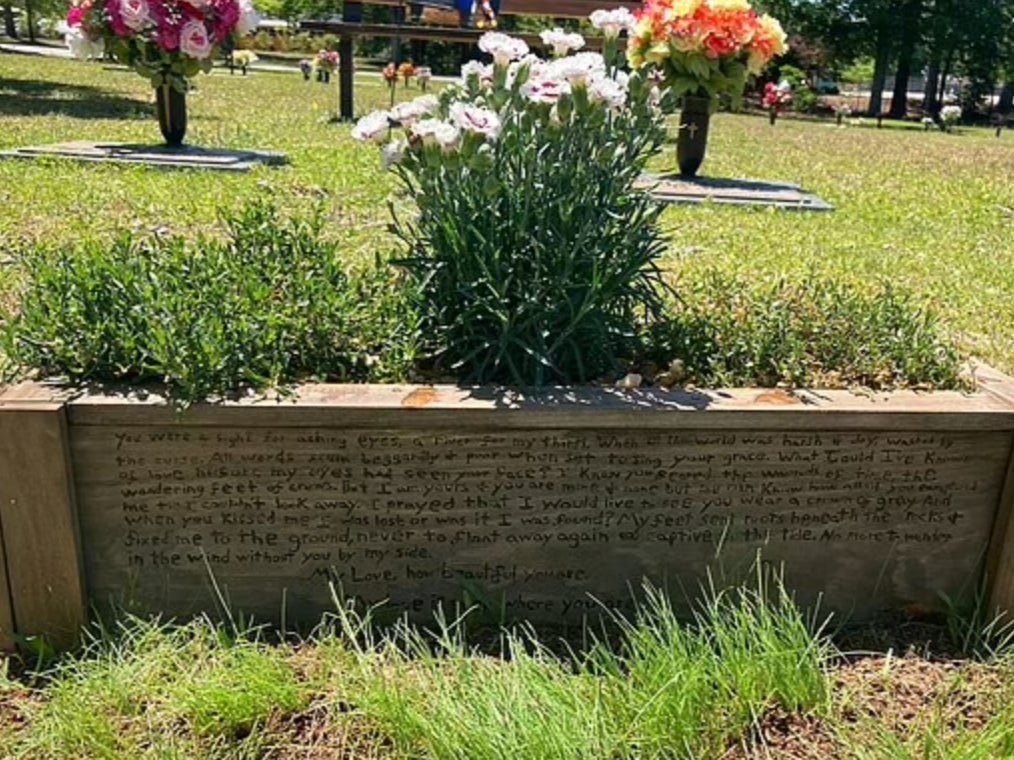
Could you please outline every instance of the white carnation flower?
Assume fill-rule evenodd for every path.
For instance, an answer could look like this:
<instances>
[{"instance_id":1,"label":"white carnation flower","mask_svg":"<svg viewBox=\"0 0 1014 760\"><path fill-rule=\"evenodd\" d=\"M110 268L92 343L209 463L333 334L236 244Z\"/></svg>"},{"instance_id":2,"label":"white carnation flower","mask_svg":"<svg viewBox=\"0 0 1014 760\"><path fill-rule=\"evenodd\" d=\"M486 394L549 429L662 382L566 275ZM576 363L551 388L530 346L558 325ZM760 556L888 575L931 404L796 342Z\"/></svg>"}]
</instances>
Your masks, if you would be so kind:
<instances>
[{"instance_id":1,"label":"white carnation flower","mask_svg":"<svg viewBox=\"0 0 1014 760\"><path fill-rule=\"evenodd\" d=\"M480 85L492 81L493 77L493 71L492 66L480 63L482 62L472 60L465 63L461 68L461 73L460 78L463 83L467 83L472 76L476 77Z\"/></svg>"},{"instance_id":2,"label":"white carnation flower","mask_svg":"<svg viewBox=\"0 0 1014 760\"><path fill-rule=\"evenodd\" d=\"M617 38L622 31L632 31L636 22L635 18L629 10L623 7L612 10L599 9L593 12L590 16L591 25L600 30L606 38Z\"/></svg>"},{"instance_id":3,"label":"white carnation flower","mask_svg":"<svg viewBox=\"0 0 1014 760\"><path fill-rule=\"evenodd\" d=\"M612 108L622 108L626 102L627 94L626 88L616 81L607 77L592 78L587 87L588 97L592 102L603 103Z\"/></svg>"},{"instance_id":4,"label":"white carnation flower","mask_svg":"<svg viewBox=\"0 0 1014 760\"><path fill-rule=\"evenodd\" d=\"M412 137L421 141L424 146L437 145L446 150L456 147L460 136L459 128L454 124L437 119L424 119L413 125L410 130Z\"/></svg>"},{"instance_id":5,"label":"white carnation flower","mask_svg":"<svg viewBox=\"0 0 1014 760\"><path fill-rule=\"evenodd\" d=\"M450 106L450 117L454 124L462 130L482 135L488 138L496 138L499 134L501 127L501 121L497 113L491 110L461 102L456 102Z\"/></svg>"},{"instance_id":6,"label":"white carnation flower","mask_svg":"<svg viewBox=\"0 0 1014 760\"><path fill-rule=\"evenodd\" d=\"M572 86L583 86L592 78L604 75L606 71L606 65L604 59L600 54L592 52L586 52L555 60L548 65L549 78L567 80Z\"/></svg>"},{"instance_id":7,"label":"white carnation flower","mask_svg":"<svg viewBox=\"0 0 1014 760\"><path fill-rule=\"evenodd\" d=\"M390 114L385 111L376 111L361 118L353 129L351 134L354 139L366 142L381 142L386 139L390 126Z\"/></svg>"},{"instance_id":8,"label":"white carnation flower","mask_svg":"<svg viewBox=\"0 0 1014 760\"><path fill-rule=\"evenodd\" d=\"M480 50L493 56L495 65L506 66L510 61L517 60L529 53L529 47L524 41L499 32L486 32L480 39L478 45Z\"/></svg>"},{"instance_id":9,"label":"white carnation flower","mask_svg":"<svg viewBox=\"0 0 1014 760\"><path fill-rule=\"evenodd\" d=\"M540 33L540 37L544 45L552 48L553 55L556 57L561 57L566 55L572 51L584 47L585 43L583 36L577 33L568 33L557 27L551 30L546 30Z\"/></svg>"},{"instance_id":10,"label":"white carnation flower","mask_svg":"<svg viewBox=\"0 0 1014 760\"><path fill-rule=\"evenodd\" d=\"M426 95L394 106L389 113L390 118L404 127L408 127L423 118L435 113L439 105L437 97L433 95Z\"/></svg>"},{"instance_id":11,"label":"white carnation flower","mask_svg":"<svg viewBox=\"0 0 1014 760\"><path fill-rule=\"evenodd\" d=\"M388 143L383 147L381 155L381 165L383 170L386 171L403 160L405 152L408 146L406 141L402 140L395 140Z\"/></svg>"},{"instance_id":12,"label":"white carnation flower","mask_svg":"<svg viewBox=\"0 0 1014 760\"><path fill-rule=\"evenodd\" d=\"M571 92L571 85L566 81L546 78L530 79L521 88L521 94L536 103L555 103Z\"/></svg>"}]
</instances>

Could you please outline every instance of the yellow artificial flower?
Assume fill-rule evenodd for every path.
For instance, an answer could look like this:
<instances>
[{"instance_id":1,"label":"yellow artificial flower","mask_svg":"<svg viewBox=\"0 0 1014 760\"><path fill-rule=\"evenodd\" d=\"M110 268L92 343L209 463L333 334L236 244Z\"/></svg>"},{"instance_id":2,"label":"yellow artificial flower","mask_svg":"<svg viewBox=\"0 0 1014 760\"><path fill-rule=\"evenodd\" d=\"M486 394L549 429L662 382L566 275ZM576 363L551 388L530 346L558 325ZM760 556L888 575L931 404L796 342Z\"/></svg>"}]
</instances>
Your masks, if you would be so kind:
<instances>
[{"instance_id":1,"label":"yellow artificial flower","mask_svg":"<svg viewBox=\"0 0 1014 760\"><path fill-rule=\"evenodd\" d=\"M670 57L670 50L667 42L660 42L651 46L645 54L645 59L651 63L657 64L662 62Z\"/></svg>"},{"instance_id":2,"label":"yellow artificial flower","mask_svg":"<svg viewBox=\"0 0 1014 760\"><path fill-rule=\"evenodd\" d=\"M673 0L671 7L671 15L676 17L685 16L689 16L695 13L705 1L703 0Z\"/></svg>"},{"instance_id":3,"label":"yellow artificial flower","mask_svg":"<svg viewBox=\"0 0 1014 760\"><path fill-rule=\"evenodd\" d=\"M641 46L629 45L627 51L627 61L632 69L640 69L645 63L645 59Z\"/></svg>"},{"instance_id":4,"label":"yellow artificial flower","mask_svg":"<svg viewBox=\"0 0 1014 760\"><path fill-rule=\"evenodd\" d=\"M786 41L787 37L779 21L768 14L763 14L758 18L758 22L761 32L770 38L773 42L772 55L776 56L784 54L787 49Z\"/></svg>"},{"instance_id":5,"label":"yellow artificial flower","mask_svg":"<svg viewBox=\"0 0 1014 760\"><path fill-rule=\"evenodd\" d=\"M748 11L752 8L747 0L707 0L708 6L715 11Z\"/></svg>"}]
</instances>

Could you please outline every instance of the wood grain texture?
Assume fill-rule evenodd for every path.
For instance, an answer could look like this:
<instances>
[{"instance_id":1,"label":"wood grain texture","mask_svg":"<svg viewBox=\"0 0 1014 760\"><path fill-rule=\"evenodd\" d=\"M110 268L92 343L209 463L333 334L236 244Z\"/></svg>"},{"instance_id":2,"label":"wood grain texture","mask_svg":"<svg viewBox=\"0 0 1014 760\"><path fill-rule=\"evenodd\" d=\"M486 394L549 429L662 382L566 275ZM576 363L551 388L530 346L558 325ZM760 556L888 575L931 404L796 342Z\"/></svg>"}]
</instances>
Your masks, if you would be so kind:
<instances>
[{"instance_id":1,"label":"wood grain texture","mask_svg":"<svg viewBox=\"0 0 1014 760\"><path fill-rule=\"evenodd\" d=\"M1014 403L989 392L966 394L954 392L919 393L907 391L861 395L845 391L774 392L764 389L738 389L703 391L649 389L624 391L606 388L558 388L529 394L494 389L442 386L376 385L301 385L290 398L262 397L233 402L195 405L182 414L172 409L158 393L86 393L68 403L72 425L111 424L137 425L175 423L218 425L311 426L316 424L382 428L387 427L418 429L503 427L510 428L581 428L624 425L656 429L687 427L697 429L769 428L774 429L1014 430Z\"/></svg>"},{"instance_id":2,"label":"wood grain texture","mask_svg":"<svg viewBox=\"0 0 1014 760\"><path fill-rule=\"evenodd\" d=\"M716 566L724 577L740 577L761 549L767 562L785 565L790 585L804 605L823 597L823 605L855 619L902 606L932 607L977 585L1010 449L1010 432L926 432L710 430L635 430L631 425L580 429L371 430L319 423L305 428L175 425L82 425L71 429L88 583L95 597L140 611L186 614L214 606L208 575L212 572L234 607L262 619L278 619L285 589L289 619L312 623L331 603L327 580L339 582L347 593L425 615L433 601L453 604L478 590L512 615L540 621L581 620L590 596L625 610L641 578L692 592Z\"/></svg>"},{"instance_id":3,"label":"wood grain texture","mask_svg":"<svg viewBox=\"0 0 1014 760\"><path fill-rule=\"evenodd\" d=\"M991 533L992 537L986 565L986 581L989 591L990 608L997 614L1006 615L1005 620L1014 620L1014 442L1012 442L1010 456L1004 486L999 499L995 522Z\"/></svg>"},{"instance_id":4,"label":"wood grain texture","mask_svg":"<svg viewBox=\"0 0 1014 760\"><path fill-rule=\"evenodd\" d=\"M67 450L66 416L62 403L13 401L0 406L0 513L11 602L16 630L24 636L43 634L56 646L65 647L73 644L85 619L85 605L72 479Z\"/></svg>"},{"instance_id":5,"label":"wood grain texture","mask_svg":"<svg viewBox=\"0 0 1014 760\"><path fill-rule=\"evenodd\" d=\"M0 522L0 651L11 651L14 647L14 634L15 630L6 565L6 558L3 545L2 522ZM4 463L0 460L0 472L3 472Z\"/></svg>"}]
</instances>

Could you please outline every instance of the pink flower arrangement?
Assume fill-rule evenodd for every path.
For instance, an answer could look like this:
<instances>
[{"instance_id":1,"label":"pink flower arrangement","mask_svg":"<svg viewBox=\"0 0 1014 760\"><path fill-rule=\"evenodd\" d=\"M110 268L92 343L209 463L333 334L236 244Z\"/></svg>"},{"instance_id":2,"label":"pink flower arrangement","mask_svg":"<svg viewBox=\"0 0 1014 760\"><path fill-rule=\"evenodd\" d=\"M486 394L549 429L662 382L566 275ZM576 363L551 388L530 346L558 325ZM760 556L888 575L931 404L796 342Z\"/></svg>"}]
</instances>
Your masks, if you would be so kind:
<instances>
[{"instance_id":1,"label":"pink flower arrangement","mask_svg":"<svg viewBox=\"0 0 1014 760\"><path fill-rule=\"evenodd\" d=\"M792 99L792 95L791 88L787 86L779 86L774 84L774 82L767 82L764 88L764 94L762 100L763 107L778 113L791 103Z\"/></svg>"},{"instance_id":2,"label":"pink flower arrangement","mask_svg":"<svg viewBox=\"0 0 1014 760\"><path fill-rule=\"evenodd\" d=\"M338 67L340 63L340 57L338 52L324 49L320 49L315 59L315 64L317 69L329 72L334 72Z\"/></svg>"},{"instance_id":3,"label":"pink flower arrangement","mask_svg":"<svg viewBox=\"0 0 1014 760\"><path fill-rule=\"evenodd\" d=\"M260 19L249 0L76 0L68 11L66 20L69 30L67 41L73 51L88 51L93 54L97 46L113 54L120 62L133 68L157 87L167 83L180 90L187 90L187 80L201 71L209 71L213 59L224 45L230 49L236 38L254 31Z\"/></svg>"}]
</instances>

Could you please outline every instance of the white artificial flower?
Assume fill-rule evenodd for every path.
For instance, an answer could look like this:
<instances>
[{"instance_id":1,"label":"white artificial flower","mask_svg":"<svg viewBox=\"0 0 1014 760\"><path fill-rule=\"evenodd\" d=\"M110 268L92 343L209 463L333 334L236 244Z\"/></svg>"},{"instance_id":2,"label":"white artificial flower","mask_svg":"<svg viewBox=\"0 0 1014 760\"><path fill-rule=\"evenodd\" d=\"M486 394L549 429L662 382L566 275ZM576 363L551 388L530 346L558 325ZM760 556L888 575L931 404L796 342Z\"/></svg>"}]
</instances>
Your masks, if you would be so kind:
<instances>
[{"instance_id":1,"label":"white artificial flower","mask_svg":"<svg viewBox=\"0 0 1014 760\"><path fill-rule=\"evenodd\" d=\"M606 77L597 77L590 80L587 87L588 96L592 102L603 103L612 108L622 108L626 102L627 94L626 88L622 86L616 80Z\"/></svg>"},{"instance_id":2,"label":"white artificial flower","mask_svg":"<svg viewBox=\"0 0 1014 760\"><path fill-rule=\"evenodd\" d=\"M436 112L439 102L435 95L426 95L394 106L389 113L390 118L404 127L409 127L419 120Z\"/></svg>"},{"instance_id":3,"label":"white artificial flower","mask_svg":"<svg viewBox=\"0 0 1014 760\"><path fill-rule=\"evenodd\" d=\"M584 47L585 43L583 36L577 33L568 33L558 27L551 30L546 30L540 33L540 37L544 45L552 48L553 55L556 57L561 57L566 55L572 51Z\"/></svg>"},{"instance_id":4,"label":"white artificial flower","mask_svg":"<svg viewBox=\"0 0 1014 760\"><path fill-rule=\"evenodd\" d=\"M381 155L381 165L383 170L386 171L401 162L408 146L406 141L402 140L395 140L388 143L383 147Z\"/></svg>"},{"instance_id":5,"label":"white artificial flower","mask_svg":"<svg viewBox=\"0 0 1014 760\"><path fill-rule=\"evenodd\" d=\"M629 89L629 74L624 71L620 70L615 73L613 77L617 84L624 89Z\"/></svg>"},{"instance_id":6,"label":"white artificial flower","mask_svg":"<svg viewBox=\"0 0 1014 760\"><path fill-rule=\"evenodd\" d=\"M90 58L101 58L104 54L104 42L101 37L94 40L90 38L78 27L68 29L64 39L67 46L74 57L82 60Z\"/></svg>"},{"instance_id":7,"label":"white artificial flower","mask_svg":"<svg viewBox=\"0 0 1014 760\"><path fill-rule=\"evenodd\" d=\"M495 139L499 134L501 127L501 121L497 113L491 110L483 108L462 102L456 102L450 106L450 117L453 123L462 130L482 135L488 138Z\"/></svg>"},{"instance_id":8,"label":"white artificial flower","mask_svg":"<svg viewBox=\"0 0 1014 760\"><path fill-rule=\"evenodd\" d=\"M259 25L261 20L261 16L254 8L250 0L239 0L240 14L236 27L236 33L242 37L253 32Z\"/></svg>"},{"instance_id":9,"label":"white artificial flower","mask_svg":"<svg viewBox=\"0 0 1014 760\"><path fill-rule=\"evenodd\" d=\"M494 60L494 65L505 66L512 61L524 57L529 51L529 47L523 40L498 32L486 32L480 39L478 45L480 50L493 56Z\"/></svg>"},{"instance_id":10,"label":"white artificial flower","mask_svg":"<svg viewBox=\"0 0 1014 760\"><path fill-rule=\"evenodd\" d=\"M460 136L459 128L454 124L437 119L424 119L413 125L410 130L412 137L420 140L424 146L437 145L446 150L454 148L457 144Z\"/></svg>"},{"instance_id":11,"label":"white artificial flower","mask_svg":"<svg viewBox=\"0 0 1014 760\"><path fill-rule=\"evenodd\" d=\"M962 113L961 107L957 105L947 105L942 108L940 112L940 117L945 124L954 125L960 120Z\"/></svg>"},{"instance_id":12,"label":"white artificial flower","mask_svg":"<svg viewBox=\"0 0 1014 760\"><path fill-rule=\"evenodd\" d=\"M593 12L590 16L591 25L600 30L606 38L617 38L622 31L632 31L636 22L632 13L626 8L621 7L613 10L600 9Z\"/></svg>"},{"instance_id":13,"label":"white artificial flower","mask_svg":"<svg viewBox=\"0 0 1014 760\"><path fill-rule=\"evenodd\" d=\"M600 54L592 52L585 52L552 61L547 68L548 78L567 80L573 86L585 86L591 78L603 75L607 69L604 59Z\"/></svg>"},{"instance_id":14,"label":"white artificial flower","mask_svg":"<svg viewBox=\"0 0 1014 760\"><path fill-rule=\"evenodd\" d=\"M571 92L571 85L566 81L548 78L530 79L521 88L521 94L536 103L555 103Z\"/></svg>"},{"instance_id":15,"label":"white artificial flower","mask_svg":"<svg viewBox=\"0 0 1014 760\"><path fill-rule=\"evenodd\" d=\"M352 138L362 141L379 143L386 139L390 126L390 114L385 111L375 111L361 118L351 132Z\"/></svg>"},{"instance_id":16,"label":"white artificial flower","mask_svg":"<svg viewBox=\"0 0 1014 760\"><path fill-rule=\"evenodd\" d=\"M120 16L125 26L135 32L139 32L153 24L153 22L147 0L122 0L119 5Z\"/></svg>"}]
</instances>

